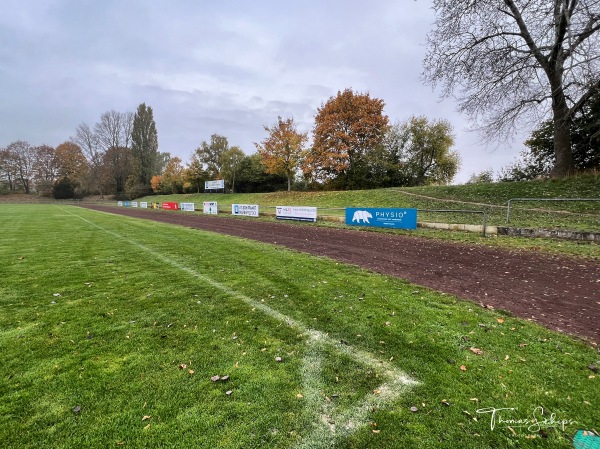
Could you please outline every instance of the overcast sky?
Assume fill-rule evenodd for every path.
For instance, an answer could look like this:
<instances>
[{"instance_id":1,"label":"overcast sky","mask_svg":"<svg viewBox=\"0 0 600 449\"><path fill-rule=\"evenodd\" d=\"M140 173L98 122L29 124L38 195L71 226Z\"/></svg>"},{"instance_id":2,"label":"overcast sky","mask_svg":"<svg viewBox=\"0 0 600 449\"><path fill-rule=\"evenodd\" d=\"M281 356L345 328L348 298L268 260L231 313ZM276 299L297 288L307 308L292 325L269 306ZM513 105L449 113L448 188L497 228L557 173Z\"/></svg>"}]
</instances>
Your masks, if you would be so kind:
<instances>
[{"instance_id":1,"label":"overcast sky","mask_svg":"<svg viewBox=\"0 0 600 449\"><path fill-rule=\"evenodd\" d=\"M188 161L196 147L216 133L226 136L231 146L238 145L249 155L256 151L253 143L265 139L264 125L272 126L279 115L294 118L300 131L312 131L316 109L339 91L349 88L385 100L385 112L393 124L416 114L452 122L463 165L454 183L464 183L472 173L492 168L496 171L515 159L522 147L521 138L512 144L479 146L477 134L467 132L468 118L457 113L454 100L439 101L439 95L419 80L427 35L435 18L429 0L305 0L301 2L224 0L3 0L0 29L0 148L20 139L35 145L57 145L71 138L82 121L93 126L105 111L134 112L142 101L153 108L159 139L159 149Z\"/></svg>"}]
</instances>

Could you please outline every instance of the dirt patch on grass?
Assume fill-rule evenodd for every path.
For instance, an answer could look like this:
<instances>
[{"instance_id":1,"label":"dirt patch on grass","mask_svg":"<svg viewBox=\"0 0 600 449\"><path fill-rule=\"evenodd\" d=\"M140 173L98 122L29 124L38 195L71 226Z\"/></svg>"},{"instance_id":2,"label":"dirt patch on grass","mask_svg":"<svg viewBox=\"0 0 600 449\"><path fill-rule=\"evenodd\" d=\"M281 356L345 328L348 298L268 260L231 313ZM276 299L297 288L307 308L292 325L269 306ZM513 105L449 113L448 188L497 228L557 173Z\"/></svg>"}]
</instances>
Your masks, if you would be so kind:
<instances>
[{"instance_id":1,"label":"dirt patch on grass","mask_svg":"<svg viewBox=\"0 0 600 449\"><path fill-rule=\"evenodd\" d=\"M152 210L84 205L88 208L226 234L278 245L363 267L385 274L405 279L413 283L473 301L480 305L507 310L517 316L535 321L552 329L586 338L593 343L600 341L600 262L524 251L513 251L483 246L452 243L416 237L299 225L285 222L269 222Z\"/></svg>"}]
</instances>

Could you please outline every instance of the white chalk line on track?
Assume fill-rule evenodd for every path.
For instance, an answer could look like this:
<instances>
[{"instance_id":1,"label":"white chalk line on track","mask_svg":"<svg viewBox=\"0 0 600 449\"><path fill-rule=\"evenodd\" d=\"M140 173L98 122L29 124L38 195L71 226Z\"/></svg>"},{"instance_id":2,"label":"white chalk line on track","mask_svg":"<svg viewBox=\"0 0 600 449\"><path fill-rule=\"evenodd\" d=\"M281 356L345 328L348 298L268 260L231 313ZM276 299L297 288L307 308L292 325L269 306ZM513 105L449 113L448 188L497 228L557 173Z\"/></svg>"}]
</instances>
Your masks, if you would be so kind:
<instances>
[{"instance_id":1,"label":"white chalk line on track","mask_svg":"<svg viewBox=\"0 0 600 449\"><path fill-rule=\"evenodd\" d=\"M206 275L180 263L173 259L139 242L97 224L67 209L59 208L73 216L117 239L124 241L163 262L188 274L213 288L241 301L274 319L298 330L307 337L307 347L301 370L303 381L302 389L307 411L314 416L311 431L296 447L304 449L314 449L330 447L339 439L350 435L368 422L368 416L372 409L382 407L398 399L402 393L419 383L386 361L379 359L370 353L341 343L323 332L313 329L298 321L217 281ZM372 394L368 394L359 404L344 411L338 410L334 403L326 400L323 395L323 387L321 370L324 354L327 349L332 349L336 352L344 355L357 362L375 370L386 381L377 387Z\"/></svg>"}]
</instances>

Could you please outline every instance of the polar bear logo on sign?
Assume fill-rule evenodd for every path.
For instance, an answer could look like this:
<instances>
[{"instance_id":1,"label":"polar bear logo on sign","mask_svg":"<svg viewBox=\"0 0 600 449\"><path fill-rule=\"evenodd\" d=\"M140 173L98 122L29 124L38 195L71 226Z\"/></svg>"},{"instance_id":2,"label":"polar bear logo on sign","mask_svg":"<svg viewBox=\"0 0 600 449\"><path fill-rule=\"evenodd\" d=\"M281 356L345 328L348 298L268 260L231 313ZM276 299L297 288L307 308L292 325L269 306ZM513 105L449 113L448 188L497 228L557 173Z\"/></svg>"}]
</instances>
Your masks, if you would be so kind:
<instances>
[{"instance_id":1,"label":"polar bear logo on sign","mask_svg":"<svg viewBox=\"0 0 600 449\"><path fill-rule=\"evenodd\" d=\"M370 224L369 219L372 218L372 214L367 211L361 210L357 210L359 211L355 211L352 220L352 222L362 223L361 222Z\"/></svg>"}]
</instances>

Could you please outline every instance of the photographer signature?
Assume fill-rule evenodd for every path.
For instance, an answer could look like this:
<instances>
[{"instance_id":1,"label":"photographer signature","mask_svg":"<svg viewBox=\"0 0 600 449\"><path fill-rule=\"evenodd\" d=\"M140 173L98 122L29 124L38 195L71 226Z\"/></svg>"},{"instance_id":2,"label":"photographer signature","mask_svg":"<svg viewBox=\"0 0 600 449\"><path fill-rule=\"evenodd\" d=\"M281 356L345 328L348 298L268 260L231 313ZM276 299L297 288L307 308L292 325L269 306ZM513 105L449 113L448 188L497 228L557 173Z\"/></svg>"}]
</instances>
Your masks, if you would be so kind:
<instances>
[{"instance_id":1,"label":"photographer signature","mask_svg":"<svg viewBox=\"0 0 600 449\"><path fill-rule=\"evenodd\" d=\"M558 427L564 431L566 426L576 424L577 421L570 419L557 419L555 412L547 416L543 407L537 406L533 411L530 417L520 418L508 418L507 416L512 412L516 411L516 408L499 408L489 407L476 410L477 414L490 414L490 427L492 431L496 427L526 428L531 432L536 432L542 429L553 427Z\"/></svg>"}]
</instances>

